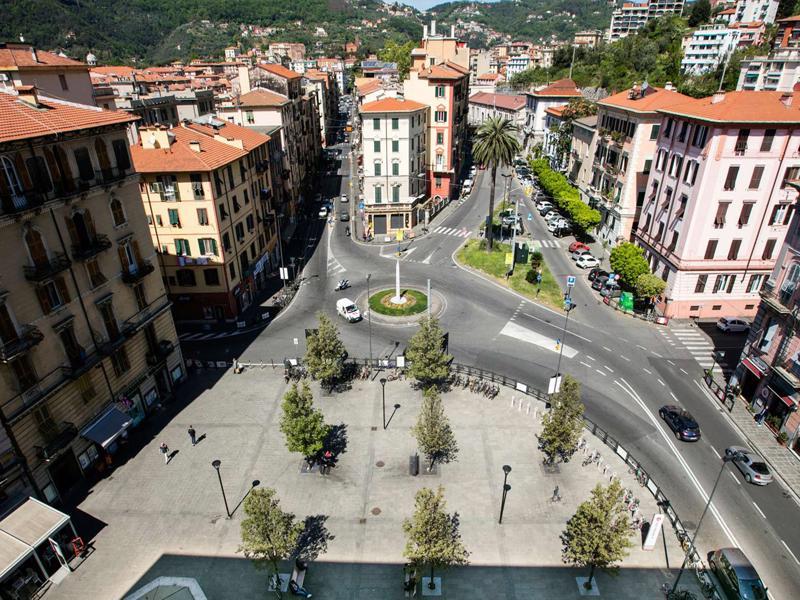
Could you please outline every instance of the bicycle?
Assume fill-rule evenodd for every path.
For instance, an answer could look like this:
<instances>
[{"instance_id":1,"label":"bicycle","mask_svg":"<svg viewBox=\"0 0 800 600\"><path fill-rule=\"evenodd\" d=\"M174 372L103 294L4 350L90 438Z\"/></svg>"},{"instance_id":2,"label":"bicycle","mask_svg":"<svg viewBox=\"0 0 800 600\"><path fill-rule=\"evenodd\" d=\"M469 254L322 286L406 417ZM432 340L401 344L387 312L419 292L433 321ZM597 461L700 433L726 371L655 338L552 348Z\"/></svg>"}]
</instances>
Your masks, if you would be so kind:
<instances>
[{"instance_id":1,"label":"bicycle","mask_svg":"<svg viewBox=\"0 0 800 600\"><path fill-rule=\"evenodd\" d=\"M598 457L599 453L595 450L588 456L582 462L582 466L586 466L596 461L596 457Z\"/></svg>"},{"instance_id":2,"label":"bicycle","mask_svg":"<svg viewBox=\"0 0 800 600\"><path fill-rule=\"evenodd\" d=\"M550 501L554 503L562 501L562 497L560 493L559 486L556 486L553 491L553 492L552 496Z\"/></svg>"}]
</instances>

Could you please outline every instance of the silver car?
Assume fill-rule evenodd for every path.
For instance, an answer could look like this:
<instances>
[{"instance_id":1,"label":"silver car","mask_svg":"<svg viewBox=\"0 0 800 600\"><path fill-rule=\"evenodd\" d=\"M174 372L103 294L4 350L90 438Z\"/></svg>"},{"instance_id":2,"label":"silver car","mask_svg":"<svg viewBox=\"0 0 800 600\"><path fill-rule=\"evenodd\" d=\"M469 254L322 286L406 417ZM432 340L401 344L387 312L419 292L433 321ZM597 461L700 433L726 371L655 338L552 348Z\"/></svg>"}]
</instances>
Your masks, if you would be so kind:
<instances>
[{"instance_id":1,"label":"silver car","mask_svg":"<svg viewBox=\"0 0 800 600\"><path fill-rule=\"evenodd\" d=\"M726 456L732 456L738 453L739 457L733 462L742 473L747 482L758 485L767 485L773 481L773 477L769 470L765 461L761 456L755 453L749 448L738 446L732 446L725 449Z\"/></svg>"}]
</instances>

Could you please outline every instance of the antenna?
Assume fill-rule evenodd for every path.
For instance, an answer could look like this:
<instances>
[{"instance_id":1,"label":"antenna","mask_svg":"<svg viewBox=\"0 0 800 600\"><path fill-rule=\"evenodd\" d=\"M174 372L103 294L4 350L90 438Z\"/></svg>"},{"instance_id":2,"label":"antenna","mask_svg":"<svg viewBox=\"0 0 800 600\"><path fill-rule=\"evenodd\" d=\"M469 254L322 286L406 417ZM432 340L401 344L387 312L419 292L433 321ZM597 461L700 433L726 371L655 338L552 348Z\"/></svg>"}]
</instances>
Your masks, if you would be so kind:
<instances>
[{"instance_id":1,"label":"antenna","mask_svg":"<svg viewBox=\"0 0 800 600\"><path fill-rule=\"evenodd\" d=\"M572 79L573 73L573 69L576 51L577 46L573 45L573 49L572 56L569 73L569 78Z\"/></svg>"}]
</instances>

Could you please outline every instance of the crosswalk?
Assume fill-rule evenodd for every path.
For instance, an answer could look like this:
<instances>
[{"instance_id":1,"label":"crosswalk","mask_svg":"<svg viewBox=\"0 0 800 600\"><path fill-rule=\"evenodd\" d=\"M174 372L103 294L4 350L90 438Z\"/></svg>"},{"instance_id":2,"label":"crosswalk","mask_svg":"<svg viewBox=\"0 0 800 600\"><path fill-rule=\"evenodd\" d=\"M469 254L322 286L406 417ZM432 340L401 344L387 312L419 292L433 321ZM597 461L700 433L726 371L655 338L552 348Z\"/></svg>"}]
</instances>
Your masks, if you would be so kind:
<instances>
[{"instance_id":1,"label":"crosswalk","mask_svg":"<svg viewBox=\"0 0 800 600\"><path fill-rule=\"evenodd\" d=\"M339 262L335 257L329 257L327 263L327 269L329 274L339 274L344 272L347 270Z\"/></svg>"},{"instance_id":2,"label":"crosswalk","mask_svg":"<svg viewBox=\"0 0 800 600\"><path fill-rule=\"evenodd\" d=\"M538 244L542 247L553 248L560 248L561 246L558 240L545 239L543 240L533 240L534 244Z\"/></svg>"},{"instance_id":3,"label":"crosswalk","mask_svg":"<svg viewBox=\"0 0 800 600\"><path fill-rule=\"evenodd\" d=\"M671 346L682 346L703 369L707 369L712 368L716 371L726 374L733 370L724 360L720 362L715 361L712 356L714 352L714 347L707 337L695 328L675 328L670 330L660 329L658 330ZM671 333L674 339L669 338Z\"/></svg>"},{"instance_id":4,"label":"crosswalk","mask_svg":"<svg viewBox=\"0 0 800 600\"><path fill-rule=\"evenodd\" d=\"M227 332L220 332L218 333L186 333L179 336L179 341L199 341L223 338L227 337L231 334Z\"/></svg>"},{"instance_id":5,"label":"crosswalk","mask_svg":"<svg viewBox=\"0 0 800 600\"><path fill-rule=\"evenodd\" d=\"M464 228L450 228L448 227L440 226L432 230L432 233L438 233L440 234L458 237L465 238L470 236L470 232Z\"/></svg>"}]
</instances>

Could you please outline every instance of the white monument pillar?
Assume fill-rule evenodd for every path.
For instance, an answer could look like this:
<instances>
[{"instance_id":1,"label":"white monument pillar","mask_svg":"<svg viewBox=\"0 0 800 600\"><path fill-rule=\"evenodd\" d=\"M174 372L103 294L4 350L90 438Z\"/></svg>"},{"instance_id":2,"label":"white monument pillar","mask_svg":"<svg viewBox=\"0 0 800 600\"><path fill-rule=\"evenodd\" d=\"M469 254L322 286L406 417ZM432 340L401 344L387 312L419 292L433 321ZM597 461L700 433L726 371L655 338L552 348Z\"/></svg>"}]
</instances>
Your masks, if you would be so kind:
<instances>
[{"instance_id":1,"label":"white monument pillar","mask_svg":"<svg viewBox=\"0 0 800 600\"><path fill-rule=\"evenodd\" d=\"M392 304L402 304L406 302L406 300L400 293L400 277L399 256L396 262L396 291L395 295L391 299Z\"/></svg>"}]
</instances>

